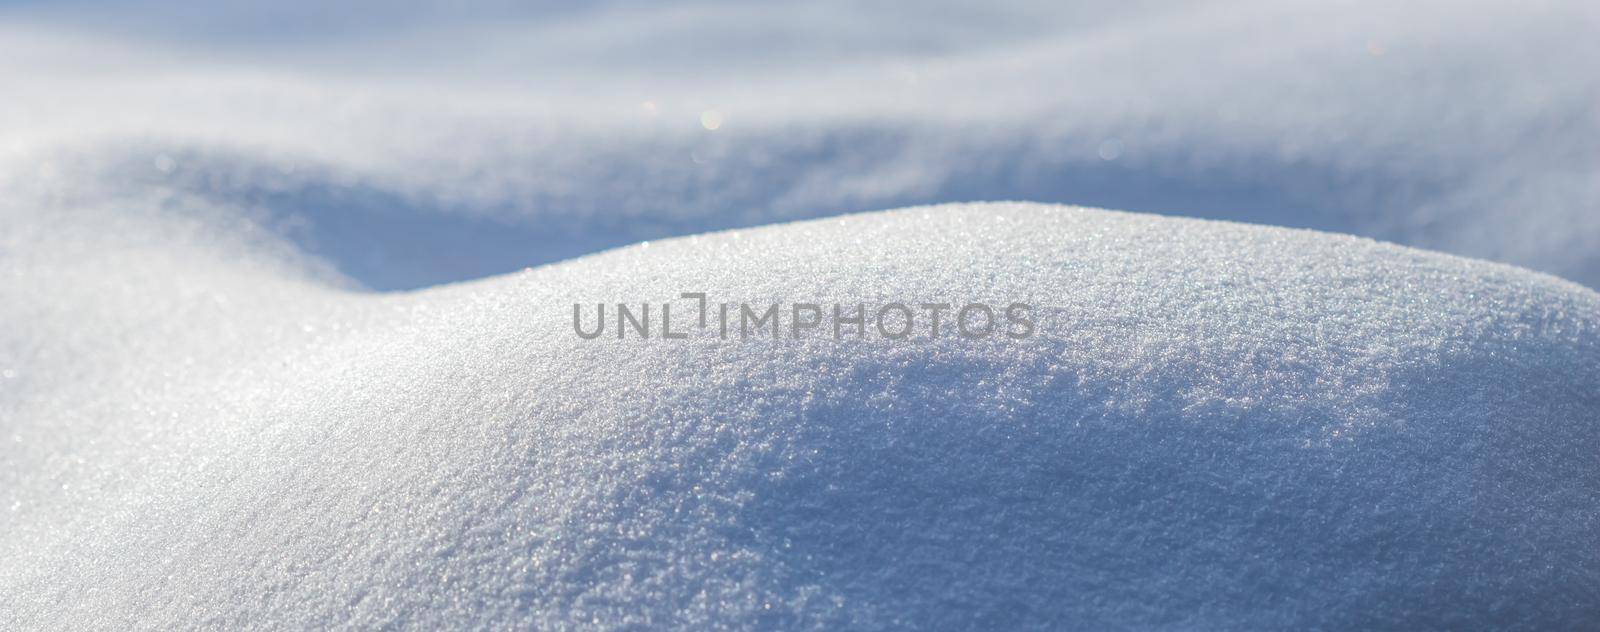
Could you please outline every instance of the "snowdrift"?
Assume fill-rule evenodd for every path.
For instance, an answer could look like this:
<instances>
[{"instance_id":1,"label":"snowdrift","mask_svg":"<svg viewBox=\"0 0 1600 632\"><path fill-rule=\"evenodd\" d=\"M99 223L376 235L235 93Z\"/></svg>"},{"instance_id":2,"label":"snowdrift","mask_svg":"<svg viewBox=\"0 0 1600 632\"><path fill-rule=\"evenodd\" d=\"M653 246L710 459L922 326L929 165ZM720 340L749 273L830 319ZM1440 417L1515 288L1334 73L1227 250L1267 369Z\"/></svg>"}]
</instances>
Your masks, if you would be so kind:
<instances>
[{"instance_id":1,"label":"snowdrift","mask_svg":"<svg viewBox=\"0 0 1600 632\"><path fill-rule=\"evenodd\" d=\"M23 187L120 203L151 191L249 211L262 223L369 289L406 290L500 274L649 239L930 203L1022 199L1324 230L1518 265L1600 288L1600 117L1600 76L1584 60L1600 59L1600 5L1590 2L1502 3L1356 0L1331 3L1226 0L1202 3L1034 1L878 3L583 2L405 2L399 6L248 0L175 8L170 0L24 0L0 6L0 39L11 43L0 66L0 185L9 200Z\"/></svg>"},{"instance_id":2,"label":"snowdrift","mask_svg":"<svg viewBox=\"0 0 1600 632\"><path fill-rule=\"evenodd\" d=\"M403 294L348 293L208 233L181 249L128 225L100 225L70 266L12 244L12 278L0 287L5 393L0 400L0 619L19 629L384 626L432 628L571 627L1112 627L1253 628L1580 627L1600 617L1600 295L1569 282L1512 267L1316 232L1043 205L976 204L899 210L653 242L499 277ZM573 303L660 303L698 290L726 302L1030 302L1039 331L1028 339L578 338L571 327Z\"/></svg>"}]
</instances>

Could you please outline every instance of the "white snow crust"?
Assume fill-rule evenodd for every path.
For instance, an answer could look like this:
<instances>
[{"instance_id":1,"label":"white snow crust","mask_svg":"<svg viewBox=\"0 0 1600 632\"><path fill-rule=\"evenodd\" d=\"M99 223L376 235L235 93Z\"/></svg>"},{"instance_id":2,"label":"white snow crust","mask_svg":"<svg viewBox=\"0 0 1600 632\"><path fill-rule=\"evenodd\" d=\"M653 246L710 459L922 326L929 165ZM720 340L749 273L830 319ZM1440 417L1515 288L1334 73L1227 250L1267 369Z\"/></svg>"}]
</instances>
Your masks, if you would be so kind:
<instances>
[{"instance_id":1,"label":"white snow crust","mask_svg":"<svg viewBox=\"0 0 1600 632\"><path fill-rule=\"evenodd\" d=\"M1592 545L1600 514L1600 295L1569 282L1511 267L1316 232L1032 204L977 204L900 210L654 242L495 278L398 295L339 291L213 234L174 250L170 224L146 242L136 226L102 230L79 264L13 268L0 296L0 348L21 373L7 372L0 483L0 617L17 628L384 627L438 628L1079 627L1281 628L1578 627L1600 615L1600 550ZM572 302L669 302L685 291L710 291L713 300L855 302L937 299L1035 303L1040 335L1025 340L579 339L570 328Z\"/></svg>"},{"instance_id":2,"label":"white snow crust","mask_svg":"<svg viewBox=\"0 0 1600 632\"><path fill-rule=\"evenodd\" d=\"M0 629L1473 629L1583 629L1600 618L1600 146L1600 3L1525 1L887 2L665 2L17 0L0 5ZM572 331L572 304L676 302L685 291L736 304L1031 303L1039 331L1028 339L581 339Z\"/></svg>"}]
</instances>

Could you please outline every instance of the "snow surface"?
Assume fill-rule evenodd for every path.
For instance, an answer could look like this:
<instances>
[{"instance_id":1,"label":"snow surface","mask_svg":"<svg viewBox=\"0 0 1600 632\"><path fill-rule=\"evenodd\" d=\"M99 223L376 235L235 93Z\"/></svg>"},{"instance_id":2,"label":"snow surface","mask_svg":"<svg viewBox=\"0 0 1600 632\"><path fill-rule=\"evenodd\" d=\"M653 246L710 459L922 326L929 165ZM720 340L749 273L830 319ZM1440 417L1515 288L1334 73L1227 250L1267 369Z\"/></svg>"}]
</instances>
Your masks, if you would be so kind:
<instances>
[{"instance_id":1,"label":"snow surface","mask_svg":"<svg viewBox=\"0 0 1600 632\"><path fill-rule=\"evenodd\" d=\"M1586 628L1600 615L1600 276L1600 50L1600 4L1579 2L959 2L389 2L15 0L0 7L0 629L671 627ZM1039 307L1040 335L1023 341L581 340L570 331L572 302L663 302L689 290L750 302L1027 301ZM952 204L865 215L846 213L977 199L1026 199L1110 207L1192 219L1023 204ZM1338 232L1451 253L1441 254L1333 234L1212 221L1218 219Z\"/></svg>"},{"instance_id":2,"label":"snow surface","mask_svg":"<svg viewBox=\"0 0 1600 632\"><path fill-rule=\"evenodd\" d=\"M47 209L59 195L124 201L130 191L157 192L238 211L371 289L411 289L502 273L647 239L932 202L1025 199L1330 230L1529 267L1600 287L1600 72L1600 6L1592 2L1108 2L747 3L743 2L466 4L410 1L410 10L354 4L230 1L172 11L170 0L75 1L17 3L0 10L0 185L45 188ZM723 119L715 132L701 126L706 111Z\"/></svg>"},{"instance_id":3,"label":"snow surface","mask_svg":"<svg viewBox=\"0 0 1600 632\"><path fill-rule=\"evenodd\" d=\"M0 298L0 349L21 368L8 389L0 501L0 617L23 629L241 627L608 627L1151 626L1245 628L1579 627L1600 617L1600 452L1600 293L1522 269L1323 233L1032 204L980 204L903 210L658 241L491 279L396 295L339 291L210 233L169 246L182 227L164 225L154 240L130 226L103 230L80 265L15 266ZM570 330L573 301L666 301L698 289L723 300L843 302L933 298L1038 304L1039 336L1012 340L581 340Z\"/></svg>"}]
</instances>

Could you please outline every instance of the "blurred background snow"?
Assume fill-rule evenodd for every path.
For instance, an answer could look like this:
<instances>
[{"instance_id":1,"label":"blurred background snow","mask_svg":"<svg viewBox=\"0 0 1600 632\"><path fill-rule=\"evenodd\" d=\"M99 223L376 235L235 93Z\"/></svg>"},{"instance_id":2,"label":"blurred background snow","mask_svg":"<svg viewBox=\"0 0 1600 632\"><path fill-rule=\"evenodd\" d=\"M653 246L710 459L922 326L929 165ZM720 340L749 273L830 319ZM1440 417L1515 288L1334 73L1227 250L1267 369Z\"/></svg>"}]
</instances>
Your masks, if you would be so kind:
<instances>
[{"instance_id":1,"label":"blurred background snow","mask_svg":"<svg viewBox=\"0 0 1600 632\"><path fill-rule=\"evenodd\" d=\"M147 214L247 238L334 282L378 290L408 289L501 273L632 242L710 230L941 201L1026 199L1338 231L1525 266L1600 287L1600 72L1600 11L1592 3L1336 2L1071 3L433 2L68 2L0 4L0 235L0 248L47 257L73 242L132 239L64 230L65 223Z\"/></svg>"}]
</instances>

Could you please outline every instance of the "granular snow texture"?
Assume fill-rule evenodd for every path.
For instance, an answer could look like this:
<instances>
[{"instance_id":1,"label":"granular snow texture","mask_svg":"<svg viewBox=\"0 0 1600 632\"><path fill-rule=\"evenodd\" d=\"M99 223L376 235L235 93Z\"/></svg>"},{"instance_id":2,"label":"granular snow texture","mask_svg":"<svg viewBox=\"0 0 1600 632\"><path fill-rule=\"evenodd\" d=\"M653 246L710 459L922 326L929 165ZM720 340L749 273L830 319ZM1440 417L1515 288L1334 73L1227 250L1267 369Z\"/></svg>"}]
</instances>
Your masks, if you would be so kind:
<instances>
[{"instance_id":1,"label":"granular snow texture","mask_svg":"<svg viewBox=\"0 0 1600 632\"><path fill-rule=\"evenodd\" d=\"M1042 205L985 204L899 210L654 242L495 278L401 294L353 294L322 283L247 235L219 235L181 215L57 217L35 234L0 238L0 370L0 627L9 629L362 628L876 628L1581 628L1600 619L1600 295L1571 283L1516 268L1323 233ZM670 301L695 290L724 302L1032 302L1039 332L1028 340L634 339L581 340L571 329L572 303Z\"/></svg>"}]
</instances>

